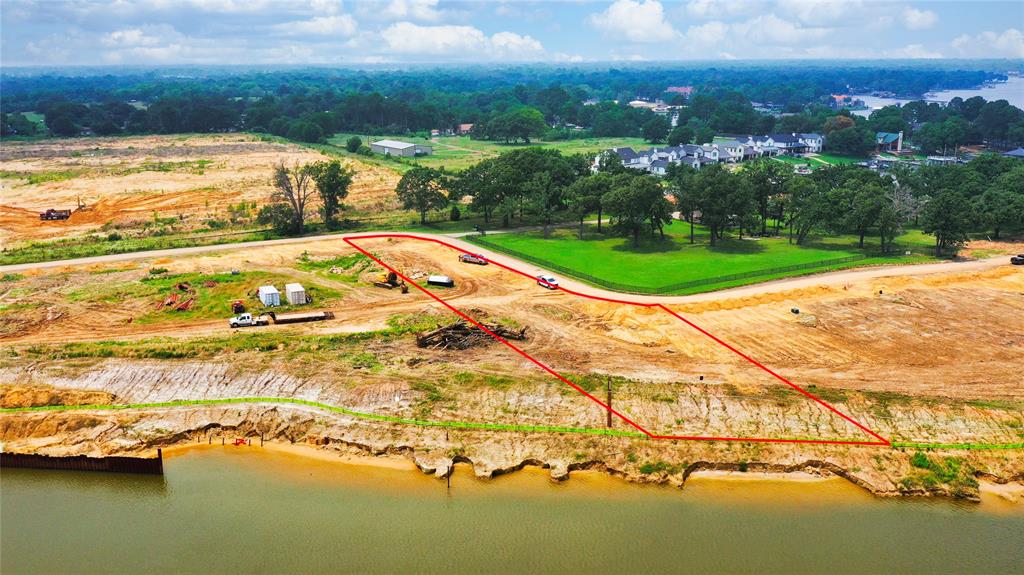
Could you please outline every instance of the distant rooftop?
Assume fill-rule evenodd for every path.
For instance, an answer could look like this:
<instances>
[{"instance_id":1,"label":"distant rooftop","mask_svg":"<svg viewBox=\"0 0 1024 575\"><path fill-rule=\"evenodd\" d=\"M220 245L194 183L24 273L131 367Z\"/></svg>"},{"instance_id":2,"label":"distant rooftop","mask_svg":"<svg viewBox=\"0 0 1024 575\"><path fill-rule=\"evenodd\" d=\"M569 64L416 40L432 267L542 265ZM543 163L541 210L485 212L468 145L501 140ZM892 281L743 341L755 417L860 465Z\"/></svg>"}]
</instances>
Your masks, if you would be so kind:
<instances>
[{"instance_id":1,"label":"distant rooftop","mask_svg":"<svg viewBox=\"0 0 1024 575\"><path fill-rule=\"evenodd\" d=\"M391 148L398 149L404 149L415 146L415 144L411 143L393 140L381 140L371 143L374 145Z\"/></svg>"}]
</instances>

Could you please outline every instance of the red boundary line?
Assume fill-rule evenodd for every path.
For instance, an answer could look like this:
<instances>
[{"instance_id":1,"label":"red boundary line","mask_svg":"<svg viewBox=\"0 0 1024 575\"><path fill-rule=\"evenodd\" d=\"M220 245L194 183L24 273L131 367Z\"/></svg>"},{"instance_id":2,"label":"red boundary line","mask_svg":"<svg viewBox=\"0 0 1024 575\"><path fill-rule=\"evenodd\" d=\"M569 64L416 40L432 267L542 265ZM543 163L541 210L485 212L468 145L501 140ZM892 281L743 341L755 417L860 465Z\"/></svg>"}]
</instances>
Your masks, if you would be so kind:
<instances>
[{"instance_id":1,"label":"red boundary line","mask_svg":"<svg viewBox=\"0 0 1024 575\"><path fill-rule=\"evenodd\" d=\"M588 299L645 307L656 307L662 309L686 324L802 394L818 403L879 441L862 441L726 437L655 435L555 371L490 330L474 319L440 298L432 292L419 285L369 252L355 244L352 240L365 239L398 238L433 242L463 253L470 253L463 249L439 239L406 234L391 234L385 233L342 238L346 243L432 298L547 372L612 413L628 424L652 439L782 443L847 445L891 446L891 442L848 416L826 402L793 383L687 319L660 303L647 303L626 301L581 293L559 286L554 287L559 290ZM490 263L534 281L536 277L511 267L481 256Z\"/></svg>"}]
</instances>

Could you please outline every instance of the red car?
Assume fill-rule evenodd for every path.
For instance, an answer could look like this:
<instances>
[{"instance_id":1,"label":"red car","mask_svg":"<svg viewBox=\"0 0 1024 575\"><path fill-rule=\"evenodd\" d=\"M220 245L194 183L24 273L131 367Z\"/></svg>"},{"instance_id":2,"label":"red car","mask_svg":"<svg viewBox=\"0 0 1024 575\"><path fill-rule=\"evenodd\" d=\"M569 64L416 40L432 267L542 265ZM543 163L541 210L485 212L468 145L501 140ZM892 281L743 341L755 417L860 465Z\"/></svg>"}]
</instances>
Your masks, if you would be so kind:
<instances>
[{"instance_id":1,"label":"red car","mask_svg":"<svg viewBox=\"0 0 1024 575\"><path fill-rule=\"evenodd\" d=\"M480 265L487 265L488 263L487 259L482 256L483 255L475 254L464 253L459 255L459 261L465 263L470 263Z\"/></svg>"}]
</instances>

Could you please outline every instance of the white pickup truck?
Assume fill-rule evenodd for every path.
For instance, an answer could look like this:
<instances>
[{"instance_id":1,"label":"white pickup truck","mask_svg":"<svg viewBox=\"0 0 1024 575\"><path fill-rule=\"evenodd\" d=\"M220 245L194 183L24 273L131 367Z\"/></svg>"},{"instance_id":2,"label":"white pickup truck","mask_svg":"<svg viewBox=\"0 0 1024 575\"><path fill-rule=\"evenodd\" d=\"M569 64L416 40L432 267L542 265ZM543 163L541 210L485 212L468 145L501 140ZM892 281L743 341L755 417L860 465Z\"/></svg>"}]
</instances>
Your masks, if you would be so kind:
<instances>
[{"instance_id":1,"label":"white pickup truck","mask_svg":"<svg viewBox=\"0 0 1024 575\"><path fill-rule=\"evenodd\" d=\"M254 316L250 313L243 313L229 319L229 324L231 328L247 327L254 326L266 325L270 323L270 318L266 315L262 315Z\"/></svg>"}]
</instances>

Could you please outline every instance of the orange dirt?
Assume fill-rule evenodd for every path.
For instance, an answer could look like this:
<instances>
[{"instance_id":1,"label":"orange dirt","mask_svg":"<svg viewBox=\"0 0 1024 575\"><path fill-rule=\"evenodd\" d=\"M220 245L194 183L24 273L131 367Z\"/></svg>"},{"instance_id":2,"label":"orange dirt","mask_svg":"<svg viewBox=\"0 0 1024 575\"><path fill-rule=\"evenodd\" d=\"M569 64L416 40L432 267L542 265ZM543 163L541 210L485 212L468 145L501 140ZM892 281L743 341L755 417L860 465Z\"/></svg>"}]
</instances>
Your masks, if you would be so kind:
<instances>
[{"instance_id":1,"label":"orange dirt","mask_svg":"<svg viewBox=\"0 0 1024 575\"><path fill-rule=\"evenodd\" d=\"M288 166L322 160L325 156L297 145L262 142L248 134L188 136L154 136L123 138L101 138L4 143L0 150L0 170L6 177L0 180L0 240L10 241L46 238L91 232L109 223L128 226L144 223L156 217L184 217L183 227L195 227L210 219L227 220L228 206L244 202L264 203L270 195L272 167L282 162ZM357 171L346 204L356 209L392 209L393 191L399 176L390 171L351 160L344 161ZM70 220L39 222L38 213L48 208L75 209L80 199L88 208L74 212ZM49 182L29 183L28 176L53 177Z\"/></svg>"},{"instance_id":2,"label":"orange dirt","mask_svg":"<svg viewBox=\"0 0 1024 575\"><path fill-rule=\"evenodd\" d=\"M671 308L799 385L970 398L1022 398L1018 351L1024 344L1024 269L1003 266L982 272L933 274L921 277L871 278L843 287L809 287L758 296L743 296L719 301L672 304ZM529 339L520 346L555 369L573 373L608 373L651 382L689 381L705 374L705 381L741 386L775 383L772 378L662 311L593 301L539 288L534 282L495 267L459 264L452 250L426 242L365 240L359 244L408 275L434 273L448 274L457 282L454 289L437 289L438 295L462 310L479 309L496 318L510 318L529 329ZM134 270L101 275L45 273L28 277L15 286L24 296L0 298L0 303L35 305L3 314L9 326L0 336L8 344L95 339L129 339L157 335L185 337L231 333L223 318L143 324L130 321L151 308L151 301L67 302L61 295L71 287L129 281L144 276L151 262L140 262ZM333 308L337 321L262 328L307 333L335 333L384 328L389 317L399 313L451 313L414 288L408 295L369 286L372 269L365 269L363 280L353 285L325 272L312 274L294 269L296 258L305 251L313 258L346 255L353 251L341 241L276 246L174 259L161 265L176 273L191 271L213 272L233 268L293 274L298 280L319 283L341 291L345 296ZM477 365L500 365L512 370L531 369L521 358L499 346L457 360L467 368Z\"/></svg>"}]
</instances>

